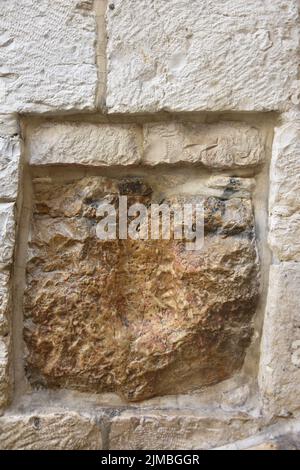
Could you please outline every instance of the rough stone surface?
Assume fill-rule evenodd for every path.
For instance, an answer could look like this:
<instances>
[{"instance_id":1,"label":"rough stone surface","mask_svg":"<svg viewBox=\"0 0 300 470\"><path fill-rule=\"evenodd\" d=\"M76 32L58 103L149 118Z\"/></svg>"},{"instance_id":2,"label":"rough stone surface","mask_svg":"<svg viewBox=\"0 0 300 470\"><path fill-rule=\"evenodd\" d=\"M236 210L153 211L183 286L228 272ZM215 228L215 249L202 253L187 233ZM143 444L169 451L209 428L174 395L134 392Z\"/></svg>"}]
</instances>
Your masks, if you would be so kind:
<instances>
[{"instance_id":1,"label":"rough stone surface","mask_svg":"<svg viewBox=\"0 0 300 470\"><path fill-rule=\"evenodd\" d=\"M259 450L263 451L278 450L299 450L300 446L300 442L299 419L292 418L289 420L281 420L274 424L266 428L262 427L262 431L254 434L246 439L238 440L237 442L217 447L217 450Z\"/></svg>"},{"instance_id":2,"label":"rough stone surface","mask_svg":"<svg viewBox=\"0 0 300 470\"><path fill-rule=\"evenodd\" d=\"M251 199L234 198L227 200L211 197L204 198L205 214L205 243L202 251L186 251L184 241L170 240L119 240L101 241L96 236L96 225L99 220L98 211L106 200L117 205L119 194L127 195L129 206L134 202L150 203L159 199L162 193L145 181L134 178L116 180L99 177L92 177L62 184L38 179L34 185L34 206L27 273L27 288L25 302L25 337L28 349L27 374L32 384L104 392L115 391L129 400L139 400L157 395L183 392L218 382L230 376L241 367L252 332L251 320L255 310L258 293L258 263L255 240ZM193 202L196 196L178 195L176 201Z\"/></svg>"},{"instance_id":3,"label":"rough stone surface","mask_svg":"<svg viewBox=\"0 0 300 470\"><path fill-rule=\"evenodd\" d=\"M161 163L200 163L208 167L221 169L236 168L248 166L254 166L263 162L265 157L263 141L258 129L242 123L228 122L206 125L201 125L194 123L185 123L172 122L159 124L153 123L144 126L144 162L153 165Z\"/></svg>"},{"instance_id":4,"label":"rough stone surface","mask_svg":"<svg viewBox=\"0 0 300 470\"><path fill-rule=\"evenodd\" d=\"M10 296L10 286L9 282L10 278L10 275L8 271L0 271L0 336L8 334L8 326L7 315L9 306Z\"/></svg>"},{"instance_id":5,"label":"rough stone surface","mask_svg":"<svg viewBox=\"0 0 300 470\"><path fill-rule=\"evenodd\" d=\"M300 434L288 433L281 436L275 438L271 438L260 444L246 449L244 450L263 451L286 450L300 450Z\"/></svg>"},{"instance_id":6,"label":"rough stone surface","mask_svg":"<svg viewBox=\"0 0 300 470\"><path fill-rule=\"evenodd\" d=\"M22 12L18 0L1 1L0 22L1 33L0 42L0 112L4 113L19 112L51 112L75 110L90 110L95 108L97 76L95 43L96 39L96 24L92 0L41 0L37 2L33 0L22 0Z\"/></svg>"},{"instance_id":7,"label":"rough stone surface","mask_svg":"<svg viewBox=\"0 0 300 470\"><path fill-rule=\"evenodd\" d=\"M280 260L288 261L292 260L296 261L300 261L300 118L298 115L298 120L286 123L282 126L276 129L273 146L271 170L270 175L270 220L269 243L276 257Z\"/></svg>"},{"instance_id":8,"label":"rough stone surface","mask_svg":"<svg viewBox=\"0 0 300 470\"><path fill-rule=\"evenodd\" d=\"M213 175L208 179L207 183L207 187L214 189L214 194L221 198L224 196L224 191L227 199L238 197L239 198L249 198L256 186L256 182L254 178L243 178L231 177L220 175Z\"/></svg>"},{"instance_id":9,"label":"rough stone surface","mask_svg":"<svg viewBox=\"0 0 300 470\"><path fill-rule=\"evenodd\" d=\"M107 9L108 33L108 88L107 105L110 112L136 112L165 110L172 111L216 111L227 110L260 111L284 109L297 99L298 89L298 0L235 0L231 1L217 0L169 0L141 1L127 0L114 0L114 8Z\"/></svg>"},{"instance_id":10,"label":"rough stone surface","mask_svg":"<svg viewBox=\"0 0 300 470\"><path fill-rule=\"evenodd\" d=\"M19 175L21 150L19 137L0 137L0 182L1 180L0 189L0 199L16 199L18 190Z\"/></svg>"},{"instance_id":11,"label":"rough stone surface","mask_svg":"<svg viewBox=\"0 0 300 470\"><path fill-rule=\"evenodd\" d=\"M126 412L112 419L109 437L109 450L145 450L149 449L158 450L184 450L209 449L221 445L226 442L230 442L234 441L238 438L245 438L257 431L259 425L259 421L248 415L242 413L238 415L223 415L219 416L212 413L200 415L196 412L192 413L176 412L148 412L143 413Z\"/></svg>"},{"instance_id":12,"label":"rough stone surface","mask_svg":"<svg viewBox=\"0 0 300 470\"><path fill-rule=\"evenodd\" d=\"M30 164L35 165L67 164L99 166L137 164L140 160L140 134L138 126L134 125L89 124L83 123L79 124L73 123L47 123L36 129L30 137L29 143L30 159Z\"/></svg>"},{"instance_id":13,"label":"rough stone surface","mask_svg":"<svg viewBox=\"0 0 300 470\"><path fill-rule=\"evenodd\" d=\"M15 220L14 213L15 207L14 203L0 203L0 269L12 263L14 249L15 237Z\"/></svg>"},{"instance_id":14,"label":"rough stone surface","mask_svg":"<svg viewBox=\"0 0 300 470\"><path fill-rule=\"evenodd\" d=\"M9 320L10 302L10 276L9 271L0 271L0 408L5 406L9 402L10 396L10 387L9 356L10 341L9 330L9 326L10 318Z\"/></svg>"},{"instance_id":15,"label":"rough stone surface","mask_svg":"<svg viewBox=\"0 0 300 470\"><path fill-rule=\"evenodd\" d=\"M258 129L243 123L227 122L205 125L190 123L167 122L146 124L142 127L144 139L142 143L142 130L136 125L117 124L59 123L48 122L36 128L30 133L29 142L30 164L35 165L45 165L66 164L98 166L144 164L148 165L185 163L192 164L201 164L208 167L219 169L239 168L256 166L264 162L265 154L263 138Z\"/></svg>"},{"instance_id":16,"label":"rough stone surface","mask_svg":"<svg viewBox=\"0 0 300 470\"><path fill-rule=\"evenodd\" d=\"M17 115L11 114L0 114L0 135L1 137L8 136L12 136L18 134L19 134L20 131L18 122Z\"/></svg>"},{"instance_id":17,"label":"rough stone surface","mask_svg":"<svg viewBox=\"0 0 300 470\"><path fill-rule=\"evenodd\" d=\"M300 407L300 319L299 315L300 305L299 297L300 275L300 266L296 263L289 262L271 266L270 274L268 300L265 317L261 351L260 376L260 384L264 405L267 411L280 415L285 416Z\"/></svg>"},{"instance_id":18,"label":"rough stone surface","mask_svg":"<svg viewBox=\"0 0 300 470\"><path fill-rule=\"evenodd\" d=\"M0 337L0 408L4 406L8 403L10 396L10 377L9 368L10 366L9 362L10 342L9 337Z\"/></svg>"},{"instance_id":19,"label":"rough stone surface","mask_svg":"<svg viewBox=\"0 0 300 470\"><path fill-rule=\"evenodd\" d=\"M99 428L88 418L75 413L60 413L40 413L29 415L9 415L0 417L0 450L98 450L102 448L101 434Z\"/></svg>"}]
</instances>

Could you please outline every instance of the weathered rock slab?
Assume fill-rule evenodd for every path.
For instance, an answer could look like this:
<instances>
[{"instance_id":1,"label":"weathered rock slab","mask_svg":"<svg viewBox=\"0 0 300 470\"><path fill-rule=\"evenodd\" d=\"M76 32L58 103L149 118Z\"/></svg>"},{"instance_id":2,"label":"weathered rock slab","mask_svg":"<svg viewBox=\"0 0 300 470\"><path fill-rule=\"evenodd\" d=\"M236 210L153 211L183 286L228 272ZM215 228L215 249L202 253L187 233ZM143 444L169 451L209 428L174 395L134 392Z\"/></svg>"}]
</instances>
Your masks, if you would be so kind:
<instances>
[{"instance_id":1,"label":"weathered rock slab","mask_svg":"<svg viewBox=\"0 0 300 470\"><path fill-rule=\"evenodd\" d=\"M15 218L14 214L15 210L15 203L0 203L0 268L4 267L11 264L13 259L14 248L15 240Z\"/></svg>"},{"instance_id":2,"label":"weathered rock slab","mask_svg":"<svg viewBox=\"0 0 300 470\"><path fill-rule=\"evenodd\" d=\"M287 433L280 436L272 438L258 445L250 447L244 450L261 451L274 451L300 450L300 434L292 433Z\"/></svg>"},{"instance_id":3,"label":"weathered rock slab","mask_svg":"<svg viewBox=\"0 0 300 470\"><path fill-rule=\"evenodd\" d=\"M23 0L21 13L19 1L13 0L1 2L0 21L1 38L0 43L0 113L23 112L55 112L75 110L91 110L95 108L97 81L96 52L95 47L97 37L95 16L92 0L41 0L37 2L33 0Z\"/></svg>"},{"instance_id":4,"label":"weathered rock slab","mask_svg":"<svg viewBox=\"0 0 300 470\"><path fill-rule=\"evenodd\" d=\"M240 438L245 438L256 432L260 422L249 415L241 413L234 416L229 414L218 416L213 413L205 415L205 414L177 412L161 412L147 412L141 413L125 412L111 420L111 424L109 438L109 450L145 450L149 449L160 450L186 450L209 449L216 447L225 443L232 442Z\"/></svg>"},{"instance_id":5,"label":"weathered rock slab","mask_svg":"<svg viewBox=\"0 0 300 470\"><path fill-rule=\"evenodd\" d=\"M155 112L160 110L175 111L222 111L226 110L257 111L285 110L297 97L298 93L298 4L297 0L251 0L246 2L242 0L227 1L219 0L192 0L188 2L180 0L157 0L153 2L146 0L114 0L114 8L107 9L108 37L108 86L107 105L110 112Z\"/></svg>"},{"instance_id":6,"label":"weathered rock slab","mask_svg":"<svg viewBox=\"0 0 300 470\"><path fill-rule=\"evenodd\" d=\"M0 271L0 336L8 334L8 328L7 315L9 306L10 296L10 275L8 271Z\"/></svg>"},{"instance_id":7,"label":"weathered rock slab","mask_svg":"<svg viewBox=\"0 0 300 470\"><path fill-rule=\"evenodd\" d=\"M10 397L11 388L10 387L11 383L10 378L10 361L9 363L10 355L10 337L0 337L0 408L8 404Z\"/></svg>"},{"instance_id":8,"label":"weathered rock slab","mask_svg":"<svg viewBox=\"0 0 300 470\"><path fill-rule=\"evenodd\" d=\"M204 198L205 232L204 248L200 251L187 251L183 240L100 240L96 235L96 228L99 221L99 211L105 202L110 202L117 210L119 194L128 196L128 205L139 202L148 205L163 197L147 181L136 178L114 179L99 177L92 177L63 183L48 182L36 180L34 184L34 206L27 269L27 288L25 298L25 338L28 350L27 363L27 375L33 385L70 388L98 392L117 392L128 400L141 400L156 395L180 393L218 382L230 376L241 367L252 335L252 320L258 295L259 267L255 241L253 211L250 199L232 198L228 200L212 197ZM176 200L190 203L198 198L179 194Z\"/></svg>"},{"instance_id":9,"label":"weathered rock slab","mask_svg":"<svg viewBox=\"0 0 300 470\"><path fill-rule=\"evenodd\" d=\"M203 124L170 122L168 123L154 123L144 125L144 153L143 162L147 164L154 165L164 163L170 164L183 163L202 164L208 167L220 169L233 169L247 166L252 167L264 162L265 156L263 140L258 129L242 123L228 122L223 122L205 125Z\"/></svg>"},{"instance_id":10,"label":"weathered rock slab","mask_svg":"<svg viewBox=\"0 0 300 470\"><path fill-rule=\"evenodd\" d=\"M47 122L35 128L30 132L28 136L30 160L31 165L61 165L68 164L88 166L131 165L143 164L153 166L160 164L197 164L216 169L233 169L247 167L254 167L264 163L265 157L264 138L258 129L245 123L231 122L223 122L205 125L191 122L180 123L173 122L150 123L140 126L133 124L60 123Z\"/></svg>"},{"instance_id":11,"label":"weathered rock slab","mask_svg":"<svg viewBox=\"0 0 300 470\"><path fill-rule=\"evenodd\" d=\"M300 267L298 263L289 262L271 266L270 273L269 288L261 349L260 376L260 386L264 405L267 412L277 415L286 416L300 407L300 318L299 314L300 308L299 294L300 278Z\"/></svg>"},{"instance_id":12,"label":"weathered rock slab","mask_svg":"<svg viewBox=\"0 0 300 470\"><path fill-rule=\"evenodd\" d=\"M270 219L269 242L275 256L282 261L300 261L300 118L293 120L295 121L285 123L280 127L276 128L273 146L271 170L270 173L270 196L269 200L270 210Z\"/></svg>"},{"instance_id":13,"label":"weathered rock slab","mask_svg":"<svg viewBox=\"0 0 300 470\"><path fill-rule=\"evenodd\" d=\"M76 413L66 412L60 412L50 413L40 413L29 415L8 415L0 417L0 450L100 450L102 447L102 443L100 430L94 422L89 418Z\"/></svg>"},{"instance_id":14,"label":"weathered rock slab","mask_svg":"<svg viewBox=\"0 0 300 470\"><path fill-rule=\"evenodd\" d=\"M92 166L127 165L139 163L141 158L140 150L141 132L137 125L92 124L82 123L78 124L74 123L47 123L33 131L29 139L30 164L35 165L43 165L68 164Z\"/></svg>"}]
</instances>

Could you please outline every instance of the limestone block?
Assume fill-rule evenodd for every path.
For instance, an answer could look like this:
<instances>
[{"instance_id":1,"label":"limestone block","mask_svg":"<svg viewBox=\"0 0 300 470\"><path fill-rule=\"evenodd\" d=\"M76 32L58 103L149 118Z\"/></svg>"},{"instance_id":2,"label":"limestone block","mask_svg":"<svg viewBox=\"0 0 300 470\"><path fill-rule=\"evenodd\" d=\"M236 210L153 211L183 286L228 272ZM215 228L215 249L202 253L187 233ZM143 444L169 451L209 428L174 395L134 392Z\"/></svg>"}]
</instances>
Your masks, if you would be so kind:
<instances>
[{"instance_id":1,"label":"limestone block","mask_svg":"<svg viewBox=\"0 0 300 470\"><path fill-rule=\"evenodd\" d=\"M300 261L300 118L292 122L288 122L275 130L270 177L270 191L269 204L270 216L269 243L275 255L279 260L288 261Z\"/></svg>"},{"instance_id":2,"label":"limestone block","mask_svg":"<svg viewBox=\"0 0 300 470\"><path fill-rule=\"evenodd\" d=\"M0 450L98 450L102 448L101 434L100 430L92 420L86 417L73 412L60 412L50 413L39 413L28 415L8 415L0 417Z\"/></svg>"},{"instance_id":3,"label":"limestone block","mask_svg":"<svg viewBox=\"0 0 300 470\"><path fill-rule=\"evenodd\" d=\"M0 268L5 266L11 264L13 257L14 248L15 240L15 228L14 203L0 203Z\"/></svg>"},{"instance_id":4,"label":"limestone block","mask_svg":"<svg viewBox=\"0 0 300 470\"><path fill-rule=\"evenodd\" d=\"M243 439L256 432L259 425L259 420L255 420L252 416L244 413L234 414L217 414L214 412L200 415L197 411L186 413L178 411L175 413L164 411L138 413L132 412L125 412L118 416L112 418L109 438L109 450L145 450L149 449L160 450L185 450L208 449L227 443L232 442L238 439Z\"/></svg>"},{"instance_id":5,"label":"limestone block","mask_svg":"<svg viewBox=\"0 0 300 470\"><path fill-rule=\"evenodd\" d=\"M264 407L271 413L285 416L300 407L300 319L299 315L300 307L299 295L300 279L300 267L298 263L289 262L271 266L268 297L261 348L260 376L260 384Z\"/></svg>"},{"instance_id":6,"label":"limestone block","mask_svg":"<svg viewBox=\"0 0 300 470\"><path fill-rule=\"evenodd\" d=\"M170 164L181 163L203 164L205 166L219 169L238 168L248 166L255 166L264 162L265 156L263 140L259 131L255 128L243 123L229 122L224 122L206 125L194 123L190 123L168 122L170 123L153 123L144 125L144 156L143 161L148 164L153 165L161 163L166 163Z\"/></svg>"},{"instance_id":7,"label":"limestone block","mask_svg":"<svg viewBox=\"0 0 300 470\"><path fill-rule=\"evenodd\" d=\"M18 186L19 178L20 167L21 145L19 137L0 137L0 182L1 180L0 189L0 199L16 199L18 190Z\"/></svg>"},{"instance_id":8,"label":"limestone block","mask_svg":"<svg viewBox=\"0 0 300 470\"><path fill-rule=\"evenodd\" d=\"M95 16L92 0L38 0L22 0L22 11L18 0L1 1L0 22L1 37L0 45L0 112L4 113L17 112L54 112L76 110L90 110L95 109L95 104L97 81L96 54L95 46L97 37Z\"/></svg>"},{"instance_id":9,"label":"limestone block","mask_svg":"<svg viewBox=\"0 0 300 470\"><path fill-rule=\"evenodd\" d=\"M47 123L36 129L29 138L30 164L35 165L66 164L100 166L137 164L140 160L140 140L138 127L134 125L95 124L79 123L81 124L71 123L62 124L60 123Z\"/></svg>"},{"instance_id":10,"label":"limestone block","mask_svg":"<svg viewBox=\"0 0 300 470\"><path fill-rule=\"evenodd\" d=\"M34 180L34 205L27 266L27 287L25 297L25 339L28 351L26 362L27 375L33 386L61 387L96 392L116 392L129 401L136 401L158 395L180 393L222 381L241 368L252 333L252 317L256 309L259 281L259 265L256 247L252 204L250 199L206 197L200 196L204 205L205 231L204 249L197 251L187 251L183 240L100 240L95 233L100 218L99 211L105 202L109 202L118 210L118 195L128 195L128 206L139 201L147 206L160 199L169 188L169 181L165 178L165 188L150 186L147 179L130 178L118 179L91 177L62 183L52 180ZM197 195L178 194L172 201L191 203L197 199Z\"/></svg>"},{"instance_id":11,"label":"limestone block","mask_svg":"<svg viewBox=\"0 0 300 470\"><path fill-rule=\"evenodd\" d=\"M145 0L113 0L114 8L107 9L108 37L108 72L107 105L110 112L155 112L160 110L175 111L218 111L227 110L260 111L283 110L291 104L298 87L297 76L298 50L298 0L229 0L156 0L152 2Z\"/></svg>"},{"instance_id":12,"label":"limestone block","mask_svg":"<svg viewBox=\"0 0 300 470\"><path fill-rule=\"evenodd\" d=\"M0 408L4 406L8 403L10 395L10 381L9 366L10 368L9 359L9 352L10 344L9 337L0 337Z\"/></svg>"}]
</instances>

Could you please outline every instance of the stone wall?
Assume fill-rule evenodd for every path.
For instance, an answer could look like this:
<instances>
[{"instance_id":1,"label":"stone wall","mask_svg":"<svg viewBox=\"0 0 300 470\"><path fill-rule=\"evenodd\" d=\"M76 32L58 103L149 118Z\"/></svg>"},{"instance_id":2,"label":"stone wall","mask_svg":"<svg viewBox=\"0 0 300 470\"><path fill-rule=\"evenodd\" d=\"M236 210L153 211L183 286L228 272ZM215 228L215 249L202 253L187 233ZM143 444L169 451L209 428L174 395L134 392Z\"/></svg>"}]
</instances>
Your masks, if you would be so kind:
<instances>
[{"instance_id":1,"label":"stone wall","mask_svg":"<svg viewBox=\"0 0 300 470\"><path fill-rule=\"evenodd\" d=\"M0 21L0 449L195 449L297 446L300 403L300 215L299 0L139 0L45 0L20 2L12 0L1 2ZM109 201L118 214L121 195L131 203L144 203L149 216L152 204L202 203L204 210L204 245L200 251L186 251L184 240L123 239L100 241L96 234L104 203Z\"/></svg>"}]
</instances>

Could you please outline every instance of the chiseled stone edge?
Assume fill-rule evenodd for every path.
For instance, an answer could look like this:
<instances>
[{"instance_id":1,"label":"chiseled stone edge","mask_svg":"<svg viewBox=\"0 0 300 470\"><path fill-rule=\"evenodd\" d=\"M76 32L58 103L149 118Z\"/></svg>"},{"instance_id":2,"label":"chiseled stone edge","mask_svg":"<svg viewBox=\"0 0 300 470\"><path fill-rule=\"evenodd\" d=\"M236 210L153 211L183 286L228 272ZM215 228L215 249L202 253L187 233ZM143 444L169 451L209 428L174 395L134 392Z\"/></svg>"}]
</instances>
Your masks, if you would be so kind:
<instances>
[{"instance_id":1,"label":"chiseled stone edge","mask_svg":"<svg viewBox=\"0 0 300 470\"><path fill-rule=\"evenodd\" d=\"M16 237L16 201L18 197L19 183L21 172L21 160L22 144L20 136L20 129L18 120L16 114L0 114L0 134L1 138L7 141L9 147L12 143L16 145L15 152L16 161L14 171L9 174L9 178L15 178L15 182L10 180L11 190L7 190L1 191L0 198L0 209L8 212L9 216L8 233L3 236L2 243L6 243L5 238L8 237L7 248L7 255L0 266L1 295L2 299L0 326L0 409L5 408L11 402L13 381L12 378L12 365L11 350L12 334L11 327L12 321L11 316L12 310L12 269L14 252ZM1 177L5 179L3 187L4 189L8 174L0 175L0 186L2 182ZM4 246L0 246L1 251Z\"/></svg>"},{"instance_id":2,"label":"chiseled stone edge","mask_svg":"<svg viewBox=\"0 0 300 470\"><path fill-rule=\"evenodd\" d=\"M160 123L152 122L143 124L143 164L151 166L162 164L174 165L179 164L199 164L211 169L226 170L259 167L265 162L265 142L261 130L242 121L236 122L222 120L214 123L204 124L187 121L183 122L167 121Z\"/></svg>"},{"instance_id":3,"label":"chiseled stone edge","mask_svg":"<svg viewBox=\"0 0 300 470\"><path fill-rule=\"evenodd\" d=\"M46 122L30 131L29 130L27 139L30 164L33 166L58 165L78 165L88 167L127 166L140 164L141 158L141 135L140 126L136 124L117 124L103 123L73 122Z\"/></svg>"},{"instance_id":4,"label":"chiseled stone edge","mask_svg":"<svg viewBox=\"0 0 300 470\"><path fill-rule=\"evenodd\" d=\"M38 412L27 415L17 414L0 416L0 450L102 450L102 439L100 427L97 426L95 419L73 412Z\"/></svg>"},{"instance_id":5,"label":"chiseled stone edge","mask_svg":"<svg viewBox=\"0 0 300 470\"><path fill-rule=\"evenodd\" d=\"M204 413L188 411L186 412L177 410L169 411L142 410L137 412L131 411L126 411L112 418L110 423L109 450L145 450L149 449L158 450L187 450L208 449L241 439L244 439L256 433L263 424L262 420L259 416L240 412L232 413Z\"/></svg>"},{"instance_id":6,"label":"chiseled stone edge","mask_svg":"<svg viewBox=\"0 0 300 470\"><path fill-rule=\"evenodd\" d=\"M16 114L12 113L13 114L0 114L0 136L4 137L9 136L14 136L19 134L20 133L20 129L18 120Z\"/></svg>"},{"instance_id":7,"label":"chiseled stone edge","mask_svg":"<svg viewBox=\"0 0 300 470\"><path fill-rule=\"evenodd\" d=\"M0 179L1 183L0 188L0 200L5 201L13 201L17 199L18 191L18 186L21 168L21 140L19 136L6 136L4 137L0 136Z\"/></svg>"},{"instance_id":8,"label":"chiseled stone edge","mask_svg":"<svg viewBox=\"0 0 300 470\"><path fill-rule=\"evenodd\" d=\"M300 147L298 143L298 134L300 140L300 111L295 107L281 117L281 124L275 130L270 173L269 218L269 234L268 239L270 248L273 254L273 263L270 268L268 292L261 344L260 359L258 378L262 411L269 419L275 416L288 417L300 409L300 320L299 316L300 302L298 293L300 286L300 266L297 246L292 249L293 240L297 241L297 234L300 230L300 218L293 218L299 209L299 191L291 183L297 178L298 166L297 160L290 159ZM283 213L287 215L286 224L280 218Z\"/></svg>"},{"instance_id":9,"label":"chiseled stone edge","mask_svg":"<svg viewBox=\"0 0 300 470\"><path fill-rule=\"evenodd\" d=\"M280 261L300 261L300 112L295 112L282 116L282 124L275 128L270 175L269 214L269 243L275 257Z\"/></svg>"},{"instance_id":10,"label":"chiseled stone edge","mask_svg":"<svg viewBox=\"0 0 300 470\"><path fill-rule=\"evenodd\" d=\"M214 450L288 450L300 450L300 423L299 416L295 419L291 419L284 422L279 422L270 426L265 427L262 431L251 436L246 439L239 440L234 443L215 448Z\"/></svg>"},{"instance_id":11,"label":"chiseled stone edge","mask_svg":"<svg viewBox=\"0 0 300 470\"><path fill-rule=\"evenodd\" d=\"M265 161L265 137L262 131L242 121L238 122L223 121L207 124L200 124L189 121L180 122L168 121L145 123L141 125L134 123L104 123L47 121L40 125L29 129L27 139L30 165L35 166L58 165L76 165L88 167L97 167L141 165L148 167L160 165L198 165L217 170L231 170L239 168L259 168ZM208 154L213 143L218 148L216 156ZM228 149L237 138L236 148L230 153ZM217 143L217 135L220 134L223 140ZM152 153L156 153L154 160Z\"/></svg>"},{"instance_id":12,"label":"chiseled stone edge","mask_svg":"<svg viewBox=\"0 0 300 470\"><path fill-rule=\"evenodd\" d=\"M270 271L269 289L264 324L261 348L261 352L259 376L259 382L263 407L266 414L286 417L300 408L300 320L299 316L300 306L299 292L300 282L300 263L285 262L277 265L272 265Z\"/></svg>"}]
</instances>

